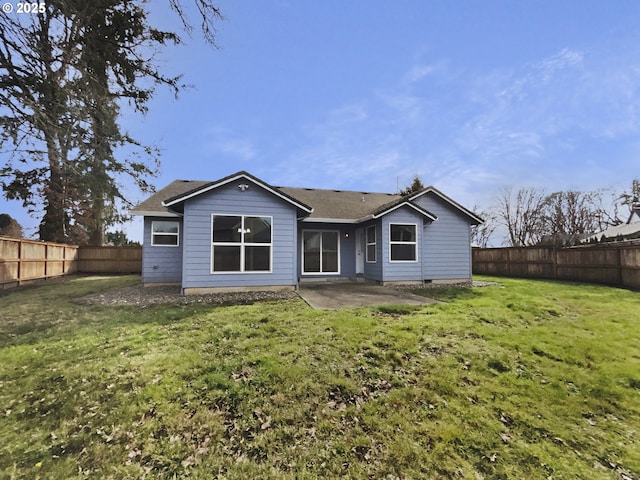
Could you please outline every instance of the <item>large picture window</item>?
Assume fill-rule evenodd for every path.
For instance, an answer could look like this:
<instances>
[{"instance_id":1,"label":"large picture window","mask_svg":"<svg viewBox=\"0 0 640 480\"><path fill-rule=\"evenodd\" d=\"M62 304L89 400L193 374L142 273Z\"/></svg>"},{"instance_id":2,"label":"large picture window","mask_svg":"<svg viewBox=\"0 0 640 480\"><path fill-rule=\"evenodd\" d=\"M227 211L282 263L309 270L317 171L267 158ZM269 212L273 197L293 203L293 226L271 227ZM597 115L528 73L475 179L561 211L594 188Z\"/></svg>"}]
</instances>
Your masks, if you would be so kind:
<instances>
[{"instance_id":1,"label":"large picture window","mask_svg":"<svg viewBox=\"0 0 640 480\"><path fill-rule=\"evenodd\" d=\"M335 274L339 273L339 232L335 231L303 231L303 273L316 274Z\"/></svg>"},{"instance_id":2,"label":"large picture window","mask_svg":"<svg viewBox=\"0 0 640 480\"><path fill-rule=\"evenodd\" d=\"M212 273L221 273L266 272L271 272L272 246L272 217L233 215L214 215L212 217Z\"/></svg>"},{"instance_id":3,"label":"large picture window","mask_svg":"<svg viewBox=\"0 0 640 480\"><path fill-rule=\"evenodd\" d=\"M417 261L417 226L414 224L390 224L390 261L395 262L412 262Z\"/></svg>"},{"instance_id":4,"label":"large picture window","mask_svg":"<svg viewBox=\"0 0 640 480\"><path fill-rule=\"evenodd\" d=\"M151 246L179 246L179 221L153 221L151 229Z\"/></svg>"},{"instance_id":5,"label":"large picture window","mask_svg":"<svg viewBox=\"0 0 640 480\"><path fill-rule=\"evenodd\" d=\"M377 226L373 225L366 228L366 262L371 263L376 263L376 227Z\"/></svg>"}]
</instances>

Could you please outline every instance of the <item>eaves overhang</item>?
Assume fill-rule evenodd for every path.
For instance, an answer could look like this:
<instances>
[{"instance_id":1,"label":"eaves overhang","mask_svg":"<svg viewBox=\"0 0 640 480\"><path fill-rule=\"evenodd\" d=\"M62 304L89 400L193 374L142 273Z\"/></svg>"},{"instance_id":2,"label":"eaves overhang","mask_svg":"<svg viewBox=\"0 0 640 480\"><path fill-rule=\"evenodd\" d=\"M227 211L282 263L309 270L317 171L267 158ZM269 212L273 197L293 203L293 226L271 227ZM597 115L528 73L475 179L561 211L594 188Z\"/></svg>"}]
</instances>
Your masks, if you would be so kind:
<instances>
[{"instance_id":1,"label":"eaves overhang","mask_svg":"<svg viewBox=\"0 0 640 480\"><path fill-rule=\"evenodd\" d=\"M198 188L180 195L163 201L162 204L165 207L170 207L233 182L244 179L249 181L259 186L267 191L307 213L313 213L313 208L282 192L246 172L242 171Z\"/></svg>"},{"instance_id":2,"label":"eaves overhang","mask_svg":"<svg viewBox=\"0 0 640 480\"><path fill-rule=\"evenodd\" d=\"M153 217L163 217L172 218L181 217L184 215L176 212L158 211L151 211L133 210L129 210L129 214L136 216Z\"/></svg>"},{"instance_id":3,"label":"eaves overhang","mask_svg":"<svg viewBox=\"0 0 640 480\"><path fill-rule=\"evenodd\" d=\"M305 223L326 223L349 224L355 224L360 223L360 219L353 219L331 218L322 218L305 217L301 221Z\"/></svg>"},{"instance_id":4,"label":"eaves overhang","mask_svg":"<svg viewBox=\"0 0 640 480\"><path fill-rule=\"evenodd\" d=\"M429 186L414 194L407 198L410 202L427 193L432 193L451 206L458 210L463 214L472 220L473 224L480 224L485 223L483 219L461 205L434 187L433 186Z\"/></svg>"},{"instance_id":5,"label":"eaves overhang","mask_svg":"<svg viewBox=\"0 0 640 480\"><path fill-rule=\"evenodd\" d=\"M434 214L409 201L403 201L378 212L372 214L371 216L374 220L388 214L400 208L407 207L411 208L427 218L432 221L436 221L438 217Z\"/></svg>"}]
</instances>

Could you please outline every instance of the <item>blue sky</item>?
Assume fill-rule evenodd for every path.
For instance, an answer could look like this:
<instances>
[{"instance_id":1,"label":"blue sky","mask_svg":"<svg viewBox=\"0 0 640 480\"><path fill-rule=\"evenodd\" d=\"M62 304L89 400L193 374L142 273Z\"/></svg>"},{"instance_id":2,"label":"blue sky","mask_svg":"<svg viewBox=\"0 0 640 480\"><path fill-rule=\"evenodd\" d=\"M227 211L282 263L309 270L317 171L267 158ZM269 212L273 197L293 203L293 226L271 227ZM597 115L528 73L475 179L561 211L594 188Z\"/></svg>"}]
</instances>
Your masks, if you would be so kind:
<instances>
[{"instance_id":1,"label":"blue sky","mask_svg":"<svg viewBox=\"0 0 640 480\"><path fill-rule=\"evenodd\" d=\"M218 24L218 50L207 47L195 33L187 46L168 49L159 58L166 74L184 74L184 81L195 86L175 100L169 92L158 91L145 118L129 114L122 120L135 138L162 148L162 168L155 184L159 189L177 178L213 180L243 169L274 185L394 192L410 183L415 174L468 207L490 205L497 192L504 187L541 186L549 192L568 189L629 188L632 179L640 176L640 2L634 1L369 1L219 0L225 20ZM7 208L33 235L38 220L28 218L13 201ZM171 28L179 28L174 18L156 3L153 20ZM126 226L131 237L141 240L140 220ZM136 202L144 197L132 189L129 197Z\"/></svg>"}]
</instances>

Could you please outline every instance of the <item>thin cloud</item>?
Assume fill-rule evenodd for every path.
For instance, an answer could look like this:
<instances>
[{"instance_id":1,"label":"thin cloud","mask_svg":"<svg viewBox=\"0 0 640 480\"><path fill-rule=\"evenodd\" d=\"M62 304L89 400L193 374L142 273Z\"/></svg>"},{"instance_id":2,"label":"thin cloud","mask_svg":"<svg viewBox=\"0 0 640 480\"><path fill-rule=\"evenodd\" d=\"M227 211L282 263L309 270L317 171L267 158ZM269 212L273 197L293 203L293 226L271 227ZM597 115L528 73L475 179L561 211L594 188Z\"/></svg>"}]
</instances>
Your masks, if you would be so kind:
<instances>
[{"instance_id":1,"label":"thin cloud","mask_svg":"<svg viewBox=\"0 0 640 480\"><path fill-rule=\"evenodd\" d=\"M206 130L204 135L206 139L203 143L203 149L207 156L222 156L223 159L233 159L245 161L250 161L256 158L257 154L257 150L252 141L226 128L216 127L211 127Z\"/></svg>"},{"instance_id":2,"label":"thin cloud","mask_svg":"<svg viewBox=\"0 0 640 480\"><path fill-rule=\"evenodd\" d=\"M630 151L637 152L638 148L632 146L631 136L640 133L640 65L629 62L634 56L625 56L626 62L603 52L563 48L548 57L512 68L481 71L455 70L447 59L431 64L420 60L398 75L395 83L374 88L353 102L332 107L323 120L301 126L296 152L279 162L279 172L298 171L289 175L292 183L339 188L362 188L394 191L398 182L402 188L417 172L425 183L448 186L463 198L464 194L457 184L474 193L494 191L505 185L544 185L560 189L569 182L585 185L585 189L611 179L601 177L602 167L593 167L611 159L589 162L599 149L628 142ZM573 178L567 178L567 168L574 171ZM609 168L615 171L615 163L608 163ZM581 159L581 151L590 156Z\"/></svg>"}]
</instances>

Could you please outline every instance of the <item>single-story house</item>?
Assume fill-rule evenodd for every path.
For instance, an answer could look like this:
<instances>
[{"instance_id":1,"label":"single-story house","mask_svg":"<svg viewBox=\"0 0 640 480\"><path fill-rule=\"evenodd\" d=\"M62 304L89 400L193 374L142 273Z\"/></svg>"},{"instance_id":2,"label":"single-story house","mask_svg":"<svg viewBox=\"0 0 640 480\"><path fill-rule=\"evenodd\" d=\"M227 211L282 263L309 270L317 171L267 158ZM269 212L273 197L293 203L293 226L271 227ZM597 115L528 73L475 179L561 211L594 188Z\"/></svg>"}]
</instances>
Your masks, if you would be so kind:
<instances>
[{"instance_id":1,"label":"single-story house","mask_svg":"<svg viewBox=\"0 0 640 480\"><path fill-rule=\"evenodd\" d=\"M179 283L184 294L196 294L222 290L297 288L300 282L360 278L384 284L392 282L412 283L469 281L472 275L470 228L483 220L435 188L428 187L408 195L273 186L246 172L241 171L215 181L174 181L131 210L131 214L144 216L142 276L144 284Z\"/></svg>"}]
</instances>

